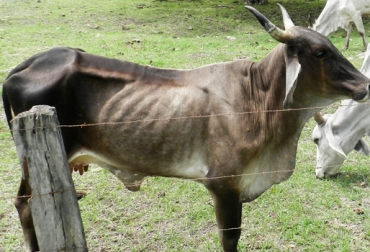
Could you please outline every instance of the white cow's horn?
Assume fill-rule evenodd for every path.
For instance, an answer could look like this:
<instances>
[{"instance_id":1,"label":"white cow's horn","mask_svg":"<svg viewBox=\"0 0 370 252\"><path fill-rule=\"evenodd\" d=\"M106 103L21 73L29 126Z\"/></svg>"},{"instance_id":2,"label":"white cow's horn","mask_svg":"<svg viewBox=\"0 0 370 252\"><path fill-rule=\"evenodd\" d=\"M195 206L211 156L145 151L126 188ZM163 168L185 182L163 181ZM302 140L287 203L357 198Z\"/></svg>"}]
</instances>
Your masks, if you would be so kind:
<instances>
[{"instance_id":1,"label":"white cow's horn","mask_svg":"<svg viewBox=\"0 0 370 252\"><path fill-rule=\"evenodd\" d=\"M295 26L288 13L284 7L280 4L278 3L279 6L281 10L283 16L283 20L284 26L286 31L292 27Z\"/></svg>"},{"instance_id":2,"label":"white cow's horn","mask_svg":"<svg viewBox=\"0 0 370 252\"><path fill-rule=\"evenodd\" d=\"M248 10L252 12L260 23L264 28L270 35L272 37L278 41L284 43L286 43L292 39L292 35L288 32L281 29L277 27L262 14L257 10L254 8L250 6L245 6ZM285 9L281 6L283 14L284 24L285 26L289 28L290 28L292 24L294 27L294 25Z\"/></svg>"},{"instance_id":3,"label":"white cow's horn","mask_svg":"<svg viewBox=\"0 0 370 252\"><path fill-rule=\"evenodd\" d=\"M314 120L316 121L318 125L320 125L326 122L325 121L325 120L322 116L320 112L317 112L314 116Z\"/></svg>"}]
</instances>

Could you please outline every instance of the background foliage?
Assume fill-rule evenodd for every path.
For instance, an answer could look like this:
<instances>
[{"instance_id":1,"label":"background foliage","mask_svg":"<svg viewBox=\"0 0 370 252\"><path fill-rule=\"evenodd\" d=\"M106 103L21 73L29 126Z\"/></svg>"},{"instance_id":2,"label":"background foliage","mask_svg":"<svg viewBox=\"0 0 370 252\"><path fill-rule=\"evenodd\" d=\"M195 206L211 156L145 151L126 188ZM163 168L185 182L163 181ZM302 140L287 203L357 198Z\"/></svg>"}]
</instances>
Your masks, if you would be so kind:
<instances>
[{"instance_id":1,"label":"background foliage","mask_svg":"<svg viewBox=\"0 0 370 252\"><path fill-rule=\"evenodd\" d=\"M242 0L195 0L191 1L113 0L98 1L46 0L0 0L0 79L4 80L11 69L32 55L57 46L80 47L87 52L158 67L175 68L192 68L216 62L243 58L258 61L271 51L278 43L267 35L251 14L244 8ZM273 187L256 200L243 206L243 229L239 247L241 251L366 251L370 246L370 223L368 219L370 202L368 158L352 153L342 168L342 174L332 179L318 180L314 178L315 148L310 136L314 124L311 119L304 128L299 144L296 171L288 181ZM73 175L77 189L87 192L87 196L79 201L90 251L220 251L218 238L211 198L203 186L192 181L164 178L148 178L144 183L140 192L130 193L114 176L94 165L84 176ZM20 179L20 170L13 144L1 106L0 120L0 251L24 251L22 233L16 211L12 204ZM296 25L306 26L309 12L317 17L324 6L324 1L285 0L280 2L286 7ZM362 63L361 55L362 43L354 28L349 50L342 52L358 69ZM255 7L282 28L281 14L276 2L271 0L269 5ZM329 36L338 49L343 47L345 33L341 30ZM369 35L369 22L365 19L366 30ZM326 111L335 110L334 105Z\"/></svg>"}]
</instances>

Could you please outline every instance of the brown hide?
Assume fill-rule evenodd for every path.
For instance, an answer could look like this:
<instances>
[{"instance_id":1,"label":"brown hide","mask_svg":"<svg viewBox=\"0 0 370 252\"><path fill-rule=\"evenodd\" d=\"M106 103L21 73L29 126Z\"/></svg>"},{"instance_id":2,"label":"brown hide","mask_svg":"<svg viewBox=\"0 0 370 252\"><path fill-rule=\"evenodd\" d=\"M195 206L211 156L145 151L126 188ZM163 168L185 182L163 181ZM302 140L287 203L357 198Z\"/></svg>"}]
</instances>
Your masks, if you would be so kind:
<instances>
[{"instance_id":1,"label":"brown hide","mask_svg":"<svg viewBox=\"0 0 370 252\"><path fill-rule=\"evenodd\" d=\"M39 104L55 106L61 125L95 124L99 125L84 127L62 127L62 134L71 167L78 169L94 162L115 174L132 191L138 190L145 176L162 176L199 179L207 188L213 197L222 246L225 251L236 251L240 232L242 202L253 200L273 185L287 179L293 172L298 139L305 122L320 109L298 109L326 105L347 96L359 101L367 99L370 80L357 71L324 36L306 28L292 26L291 21L287 21L288 31L277 30L263 15L251 10L274 38L287 44L280 44L259 63L243 60L214 64L190 70L160 69L93 55L72 48L56 48L34 56L18 66L10 73L3 85L3 102L8 121L12 120L12 113L17 114ZM34 237L26 241L27 250L38 250L38 245ZM30 210L23 202L19 206L20 218ZM22 181L20 195L30 194L27 184ZM27 226L33 226L32 219L20 219ZM32 237L28 229L24 231L26 237Z\"/></svg>"}]
</instances>

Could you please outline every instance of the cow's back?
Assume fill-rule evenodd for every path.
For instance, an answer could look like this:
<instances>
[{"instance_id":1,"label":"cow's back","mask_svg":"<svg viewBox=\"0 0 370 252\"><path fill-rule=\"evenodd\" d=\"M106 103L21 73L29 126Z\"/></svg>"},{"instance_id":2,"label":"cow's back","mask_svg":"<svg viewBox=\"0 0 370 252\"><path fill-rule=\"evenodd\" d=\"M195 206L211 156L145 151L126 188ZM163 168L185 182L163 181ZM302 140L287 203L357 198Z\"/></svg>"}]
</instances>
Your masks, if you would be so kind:
<instances>
[{"instance_id":1,"label":"cow's back","mask_svg":"<svg viewBox=\"0 0 370 252\"><path fill-rule=\"evenodd\" d=\"M207 128L207 119L185 119L190 116L209 114L209 91L198 87L193 83L199 83L198 78L200 71L205 75L214 75L210 70L208 74L201 69L184 77L186 70L182 71L167 69L159 69L119 60L88 54L76 49L66 48L55 48L43 53L37 54L19 65L12 71L4 82L3 93L4 106L9 123L13 116L30 109L35 105L45 104L56 108L59 121L62 126L68 125L99 124L93 127L61 127L67 154L71 160L82 155L93 156L101 162L117 166L122 163L122 166L134 160L138 170L141 166L150 174L150 168L156 165L148 162L150 156L158 164L159 155L164 157L163 166L178 162L183 163L185 167L188 162L183 160L182 156L189 156L202 166L205 153L200 153L200 149L205 147L198 141L204 141L204 133ZM140 162L139 156L145 156L144 161ZM166 175L178 175L175 171ZM213 82L209 76L208 82ZM177 132L181 128L181 135ZM200 175L205 176L203 170Z\"/></svg>"},{"instance_id":2,"label":"cow's back","mask_svg":"<svg viewBox=\"0 0 370 252\"><path fill-rule=\"evenodd\" d=\"M74 64L79 50L67 48L57 48L38 54L25 61L12 70L4 82L3 93L5 100L11 101L11 108L14 115L29 109L33 106L39 104L47 104L51 106L59 106L60 99L65 81L73 71ZM8 119L12 118L7 115Z\"/></svg>"},{"instance_id":3,"label":"cow's back","mask_svg":"<svg viewBox=\"0 0 370 252\"><path fill-rule=\"evenodd\" d=\"M58 114L58 118L61 124L69 124L74 116L69 116L62 111L68 111L73 102L68 99L68 95L64 95L66 92L63 87L68 77L73 70L74 63L78 54L82 50L67 48L55 48L45 52L37 54L25 61L12 70L4 82L3 89L3 95L4 109L9 123L13 116L30 109L35 105L47 105L56 107ZM68 139L73 139L73 130L67 129L62 129L64 141L67 149L70 142Z\"/></svg>"}]
</instances>

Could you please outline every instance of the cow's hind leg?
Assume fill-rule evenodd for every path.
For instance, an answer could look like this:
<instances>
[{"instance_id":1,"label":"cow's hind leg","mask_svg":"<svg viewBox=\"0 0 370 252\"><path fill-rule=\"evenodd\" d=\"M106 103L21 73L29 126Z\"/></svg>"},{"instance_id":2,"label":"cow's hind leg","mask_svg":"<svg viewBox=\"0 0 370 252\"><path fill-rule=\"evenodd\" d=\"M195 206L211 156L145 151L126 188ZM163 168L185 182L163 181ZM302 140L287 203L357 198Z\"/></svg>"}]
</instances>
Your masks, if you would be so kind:
<instances>
[{"instance_id":1,"label":"cow's hind leg","mask_svg":"<svg viewBox=\"0 0 370 252\"><path fill-rule=\"evenodd\" d=\"M350 37L352 29L352 22L349 22L347 26L345 27L344 28L347 34L346 33L346 38L345 45L343 49L347 50L349 47Z\"/></svg>"},{"instance_id":2,"label":"cow's hind leg","mask_svg":"<svg viewBox=\"0 0 370 252\"><path fill-rule=\"evenodd\" d=\"M221 185L217 185L218 189L214 190L208 188L212 196L214 202L215 212L219 233L220 240L224 251L231 252L237 252L237 245L240 237L241 231L242 208L242 204L239 200L239 194L233 190L229 190Z\"/></svg>"},{"instance_id":3,"label":"cow's hind leg","mask_svg":"<svg viewBox=\"0 0 370 252\"><path fill-rule=\"evenodd\" d=\"M23 232L26 249L26 251L38 251L39 249L33 221L30 207L28 203L31 193L31 189L29 184L26 180L22 179L17 196L14 200L14 204L18 212Z\"/></svg>"},{"instance_id":4,"label":"cow's hind leg","mask_svg":"<svg viewBox=\"0 0 370 252\"><path fill-rule=\"evenodd\" d=\"M363 45L364 47L364 51L366 51L367 44L365 36L365 29L363 23L362 16L360 12L358 12L357 15L352 16L354 22L358 32L362 39Z\"/></svg>"}]
</instances>

